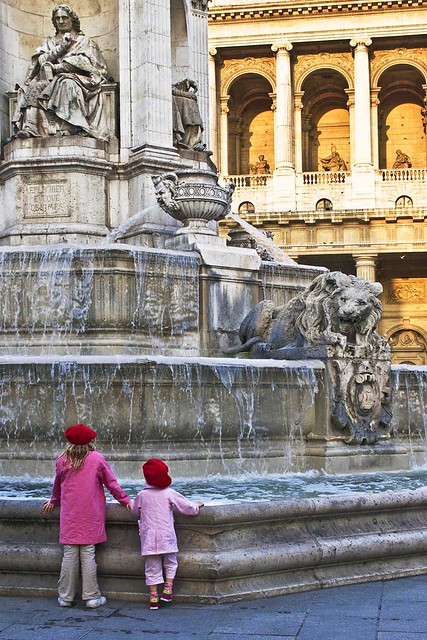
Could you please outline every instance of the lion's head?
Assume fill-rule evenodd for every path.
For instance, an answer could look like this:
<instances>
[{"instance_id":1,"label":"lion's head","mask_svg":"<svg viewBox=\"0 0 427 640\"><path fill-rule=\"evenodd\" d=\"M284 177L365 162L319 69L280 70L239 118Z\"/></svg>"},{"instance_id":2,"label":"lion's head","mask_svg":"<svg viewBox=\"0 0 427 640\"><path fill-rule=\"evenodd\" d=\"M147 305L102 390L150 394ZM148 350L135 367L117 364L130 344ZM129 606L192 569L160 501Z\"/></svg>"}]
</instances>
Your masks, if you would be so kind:
<instances>
[{"instance_id":1,"label":"lion's head","mask_svg":"<svg viewBox=\"0 0 427 640\"><path fill-rule=\"evenodd\" d=\"M378 283L373 283L351 275L346 275L340 272L331 272L317 277L305 293L305 309L297 320L298 329L308 342L315 344L340 342L339 336L345 336L350 339L357 339L364 335L364 341L374 331L381 314L381 304L378 297L382 291L382 286Z\"/></svg>"}]
</instances>

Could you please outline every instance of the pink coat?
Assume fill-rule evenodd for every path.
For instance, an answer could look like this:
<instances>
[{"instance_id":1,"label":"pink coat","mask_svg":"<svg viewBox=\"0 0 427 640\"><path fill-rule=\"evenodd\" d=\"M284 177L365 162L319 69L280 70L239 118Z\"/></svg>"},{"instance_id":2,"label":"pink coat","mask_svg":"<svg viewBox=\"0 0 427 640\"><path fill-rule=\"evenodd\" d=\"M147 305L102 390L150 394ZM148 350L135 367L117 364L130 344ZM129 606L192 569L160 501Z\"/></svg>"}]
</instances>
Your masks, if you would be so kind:
<instances>
[{"instance_id":1,"label":"pink coat","mask_svg":"<svg viewBox=\"0 0 427 640\"><path fill-rule=\"evenodd\" d=\"M199 506L191 502L181 494L169 487L165 489L160 489L147 485L135 498L132 509L139 519L139 530L141 542L141 556L171 553L178 552L177 540L174 525L174 511L187 515L196 516L199 512Z\"/></svg>"},{"instance_id":2,"label":"pink coat","mask_svg":"<svg viewBox=\"0 0 427 640\"><path fill-rule=\"evenodd\" d=\"M68 463L64 454L59 457L56 462L56 475L52 491L51 502L55 505L60 506L60 531L59 542L63 544L74 545L96 544L107 540L105 524L106 518L106 502L104 490L104 485L117 501L125 505L132 502L120 486L110 467L102 455L96 451L91 451L87 456L81 468L77 471L73 470Z\"/></svg>"}]
</instances>

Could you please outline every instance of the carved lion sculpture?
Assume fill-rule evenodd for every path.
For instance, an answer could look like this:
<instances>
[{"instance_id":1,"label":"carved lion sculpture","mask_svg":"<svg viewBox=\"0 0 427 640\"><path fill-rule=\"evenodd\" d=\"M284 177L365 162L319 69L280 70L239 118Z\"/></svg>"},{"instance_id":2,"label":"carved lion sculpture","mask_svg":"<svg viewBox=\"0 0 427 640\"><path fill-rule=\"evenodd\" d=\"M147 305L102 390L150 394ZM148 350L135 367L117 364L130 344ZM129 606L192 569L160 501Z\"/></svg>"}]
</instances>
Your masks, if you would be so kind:
<instances>
[{"instance_id":1,"label":"carved lion sculpture","mask_svg":"<svg viewBox=\"0 0 427 640\"><path fill-rule=\"evenodd\" d=\"M243 345L230 351L235 353L248 350L258 344L255 352L260 353L261 343L265 351L277 350L285 348L322 345L340 345L343 349L348 344L367 346L371 351L380 346L385 347L385 340L375 331L381 312L381 304L378 297L382 290L381 284L369 282L357 277L339 272L329 272L316 277L308 288L283 306L278 307L268 300L259 303L245 316L238 335Z\"/></svg>"}]
</instances>

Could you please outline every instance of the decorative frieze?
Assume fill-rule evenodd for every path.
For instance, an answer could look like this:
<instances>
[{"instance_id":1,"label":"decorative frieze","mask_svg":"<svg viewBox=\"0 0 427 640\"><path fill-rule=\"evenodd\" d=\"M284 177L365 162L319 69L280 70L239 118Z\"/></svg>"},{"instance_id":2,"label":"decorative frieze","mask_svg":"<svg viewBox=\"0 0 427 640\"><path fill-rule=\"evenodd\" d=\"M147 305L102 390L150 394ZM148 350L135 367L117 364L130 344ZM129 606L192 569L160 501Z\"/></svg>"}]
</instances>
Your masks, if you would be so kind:
<instances>
[{"instance_id":1,"label":"decorative frieze","mask_svg":"<svg viewBox=\"0 0 427 640\"><path fill-rule=\"evenodd\" d=\"M230 21L280 19L290 16L302 16L340 14L353 14L362 13L399 11L427 6L427 0L390 0L373 2L366 0L353 2L337 2L309 4L304 2L296 3L291 6L285 6L281 3L260 7L249 6L236 8L236 6L224 7L225 6L212 7L209 12L209 21Z\"/></svg>"}]
</instances>

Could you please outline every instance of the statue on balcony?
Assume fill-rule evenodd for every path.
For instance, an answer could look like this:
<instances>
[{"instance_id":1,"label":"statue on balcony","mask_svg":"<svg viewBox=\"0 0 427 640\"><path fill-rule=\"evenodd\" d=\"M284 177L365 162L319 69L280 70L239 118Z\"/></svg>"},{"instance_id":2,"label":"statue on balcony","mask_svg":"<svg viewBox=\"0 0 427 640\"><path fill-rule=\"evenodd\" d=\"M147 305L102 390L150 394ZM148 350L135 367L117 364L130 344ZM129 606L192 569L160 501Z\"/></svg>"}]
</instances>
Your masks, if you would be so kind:
<instances>
[{"instance_id":1,"label":"statue on balcony","mask_svg":"<svg viewBox=\"0 0 427 640\"><path fill-rule=\"evenodd\" d=\"M174 146L185 149L193 149L199 151L204 151L206 146L201 143L202 133L204 129L197 101L197 92L198 88L197 84L194 80L186 79L177 83L172 86L173 105L173 128Z\"/></svg>"},{"instance_id":2,"label":"statue on balcony","mask_svg":"<svg viewBox=\"0 0 427 640\"><path fill-rule=\"evenodd\" d=\"M101 90L101 85L107 81L107 72L105 62L96 43L81 32L79 16L66 4L59 4L52 10L52 20L56 35L47 37L33 54L24 84L18 87L18 99L17 108L13 117L14 137L21 138L44 137L55 135L85 135L108 141L108 133L105 121Z\"/></svg>"},{"instance_id":3,"label":"statue on balcony","mask_svg":"<svg viewBox=\"0 0 427 640\"><path fill-rule=\"evenodd\" d=\"M409 156L401 151L402 150L398 149L396 151L396 158L394 163L392 167L394 169L401 169L410 168L412 167L412 163Z\"/></svg>"},{"instance_id":4,"label":"statue on balcony","mask_svg":"<svg viewBox=\"0 0 427 640\"><path fill-rule=\"evenodd\" d=\"M258 162L249 166L251 175L252 174L270 174L270 166L268 163L267 158L266 160L265 155L262 154L258 156Z\"/></svg>"},{"instance_id":5,"label":"statue on balcony","mask_svg":"<svg viewBox=\"0 0 427 640\"><path fill-rule=\"evenodd\" d=\"M333 144L331 144L331 154L325 158L321 158L320 161L324 170L333 172L338 171L347 171L347 166L345 162L338 152L336 146Z\"/></svg>"}]
</instances>

